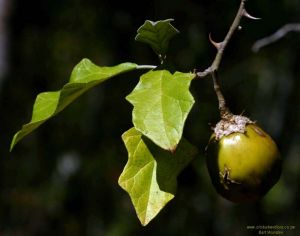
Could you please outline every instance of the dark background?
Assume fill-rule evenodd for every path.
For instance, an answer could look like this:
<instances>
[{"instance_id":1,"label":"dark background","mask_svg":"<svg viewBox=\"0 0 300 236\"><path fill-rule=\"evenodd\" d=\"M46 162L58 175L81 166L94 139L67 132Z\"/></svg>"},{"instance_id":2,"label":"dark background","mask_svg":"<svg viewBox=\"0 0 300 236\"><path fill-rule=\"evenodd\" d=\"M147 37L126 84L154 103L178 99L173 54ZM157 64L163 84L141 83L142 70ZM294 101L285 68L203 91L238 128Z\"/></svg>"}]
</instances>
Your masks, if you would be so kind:
<instances>
[{"instance_id":1,"label":"dark background","mask_svg":"<svg viewBox=\"0 0 300 236\"><path fill-rule=\"evenodd\" d=\"M83 96L59 115L48 122L22 141L9 154L9 144L13 135L22 125L30 120L33 102L37 94L43 91L60 89L67 81L73 66L85 57L102 66L111 66L127 61L143 64L157 64L158 60L147 45L134 41L136 30L147 19L154 20L174 18L173 25L182 32L171 41L168 56L169 69L187 72L196 69L202 70L209 66L215 56L215 50L207 40L210 31L217 42L223 38L236 13L239 4L238 0L199 1L193 0L142 1L138 4L129 1L63 0L13 0L0 0L0 206L0 235L10 236L37 235L105 235L109 236L156 235L172 236L221 235L257 235L257 231L246 228L252 225L295 225L297 230L285 231L283 235L300 235L300 228L300 158L300 111L299 107L300 65L300 33L290 33L283 39L264 48L256 54L250 50L255 41L272 33L285 24L292 22L300 22L300 0L270 1L247 1L248 12L264 19L260 21L242 20L243 29L235 34L227 49L219 72L227 102L233 112L239 114L243 112L261 125L276 141L281 151L284 162L282 178L263 200L255 204L232 204L217 195L210 182L204 160L204 150L211 132L209 123L214 124L218 121L217 101L213 91L211 79L193 81L191 89L196 101L185 127L184 136L199 148L199 155L179 177L177 195L147 227L142 227L136 216L128 194L117 185L118 178L127 160L127 153L119 136L131 127L131 105L123 99L134 87L141 72L131 72L108 81Z\"/></svg>"}]
</instances>

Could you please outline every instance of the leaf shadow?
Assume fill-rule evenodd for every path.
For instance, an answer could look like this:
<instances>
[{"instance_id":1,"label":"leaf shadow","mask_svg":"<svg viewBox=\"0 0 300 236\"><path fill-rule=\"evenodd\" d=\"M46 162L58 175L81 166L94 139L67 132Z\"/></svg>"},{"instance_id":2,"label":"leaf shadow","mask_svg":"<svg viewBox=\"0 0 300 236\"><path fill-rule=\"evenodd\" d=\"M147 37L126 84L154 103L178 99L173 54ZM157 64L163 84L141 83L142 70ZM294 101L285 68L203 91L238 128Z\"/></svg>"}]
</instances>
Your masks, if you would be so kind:
<instances>
[{"instance_id":1,"label":"leaf shadow","mask_svg":"<svg viewBox=\"0 0 300 236\"><path fill-rule=\"evenodd\" d=\"M151 140L144 136L142 136L143 141L144 141L156 162L156 177L160 190L170 193L175 195L177 187L177 177L184 168L192 161L194 157L197 153L197 148L184 139L178 144L177 149L173 152L168 151L161 148L152 142Z\"/></svg>"}]
</instances>

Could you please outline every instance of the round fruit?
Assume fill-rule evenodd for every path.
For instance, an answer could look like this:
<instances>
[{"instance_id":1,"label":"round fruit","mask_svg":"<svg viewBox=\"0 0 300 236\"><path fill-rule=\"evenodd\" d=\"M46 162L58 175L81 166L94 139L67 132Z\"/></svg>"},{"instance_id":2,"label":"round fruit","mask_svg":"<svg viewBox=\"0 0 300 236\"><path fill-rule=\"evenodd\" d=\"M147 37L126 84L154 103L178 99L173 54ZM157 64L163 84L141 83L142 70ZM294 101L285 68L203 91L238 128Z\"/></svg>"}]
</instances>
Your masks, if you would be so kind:
<instances>
[{"instance_id":1,"label":"round fruit","mask_svg":"<svg viewBox=\"0 0 300 236\"><path fill-rule=\"evenodd\" d=\"M232 132L227 135L223 135L217 139L216 133L212 135L208 146L207 165L212 182L218 193L222 195L225 198L234 202L248 202L255 201L259 199L268 192L268 191L279 179L281 172L282 161L277 146L271 137L258 126L252 122L250 123L247 122L244 126L244 132Z\"/></svg>"}]
</instances>

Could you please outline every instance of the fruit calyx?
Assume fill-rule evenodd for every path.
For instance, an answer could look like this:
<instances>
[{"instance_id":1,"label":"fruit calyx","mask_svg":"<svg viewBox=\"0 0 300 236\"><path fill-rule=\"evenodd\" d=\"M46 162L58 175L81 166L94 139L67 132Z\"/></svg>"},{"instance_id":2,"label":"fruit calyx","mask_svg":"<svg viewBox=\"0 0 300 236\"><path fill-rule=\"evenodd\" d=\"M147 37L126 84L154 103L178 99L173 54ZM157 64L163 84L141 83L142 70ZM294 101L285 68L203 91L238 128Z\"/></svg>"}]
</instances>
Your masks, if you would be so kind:
<instances>
[{"instance_id":1,"label":"fruit calyx","mask_svg":"<svg viewBox=\"0 0 300 236\"><path fill-rule=\"evenodd\" d=\"M227 114L227 115L222 117L222 119L218 122L214 128L215 138L216 140L220 140L223 136L226 136L230 134L238 132L241 133L245 133L247 123L248 124L253 124L254 122L252 121L247 117L240 115Z\"/></svg>"}]
</instances>

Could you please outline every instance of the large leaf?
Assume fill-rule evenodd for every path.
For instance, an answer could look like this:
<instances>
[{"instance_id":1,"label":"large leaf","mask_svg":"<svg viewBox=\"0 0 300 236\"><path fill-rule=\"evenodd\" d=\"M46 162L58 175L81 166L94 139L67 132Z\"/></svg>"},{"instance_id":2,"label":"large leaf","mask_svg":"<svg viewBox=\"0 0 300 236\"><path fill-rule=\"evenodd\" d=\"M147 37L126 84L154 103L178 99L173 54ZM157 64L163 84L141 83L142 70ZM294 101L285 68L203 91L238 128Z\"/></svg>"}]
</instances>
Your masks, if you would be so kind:
<instances>
[{"instance_id":1,"label":"large leaf","mask_svg":"<svg viewBox=\"0 0 300 236\"><path fill-rule=\"evenodd\" d=\"M170 39L175 35L179 33L179 31L173 26L172 26L170 22L174 20L172 19L166 19L168 20L163 20L154 22L149 20L146 20L144 24L137 30L137 34L135 38L138 41L143 42L150 45L156 54L158 54L161 60L163 60L165 56L168 46Z\"/></svg>"},{"instance_id":2,"label":"large leaf","mask_svg":"<svg viewBox=\"0 0 300 236\"><path fill-rule=\"evenodd\" d=\"M174 151L181 138L186 117L190 111L194 101L193 97L189 91L190 84L195 75L191 73L185 73L177 72L173 74L165 70L160 70L156 71L151 71L141 76L140 81L131 93L125 98L134 106L133 113L133 123L136 129L141 132L159 146L164 149Z\"/></svg>"},{"instance_id":3,"label":"large leaf","mask_svg":"<svg viewBox=\"0 0 300 236\"><path fill-rule=\"evenodd\" d=\"M131 63L124 63L111 67L100 67L94 64L88 59L83 59L80 63L76 65L72 72L69 82L63 86L61 90L53 92L44 92L39 94L36 99L33 108L32 117L30 122L22 126L22 129L15 134L11 143L11 150L22 138L30 133L37 128L46 121L61 111L71 103L77 98L85 92L96 85L112 77L124 72L132 70L138 68L137 64Z\"/></svg>"},{"instance_id":4,"label":"large leaf","mask_svg":"<svg viewBox=\"0 0 300 236\"><path fill-rule=\"evenodd\" d=\"M147 225L161 210L170 200L174 198L177 186L177 177L192 159L197 152L197 149L185 140L180 143L175 153L171 153L160 148L153 143L134 128L132 128L122 135L122 138L126 146L129 156L128 161L119 179L119 184L123 189L129 193L139 219L142 225Z\"/></svg>"}]
</instances>

